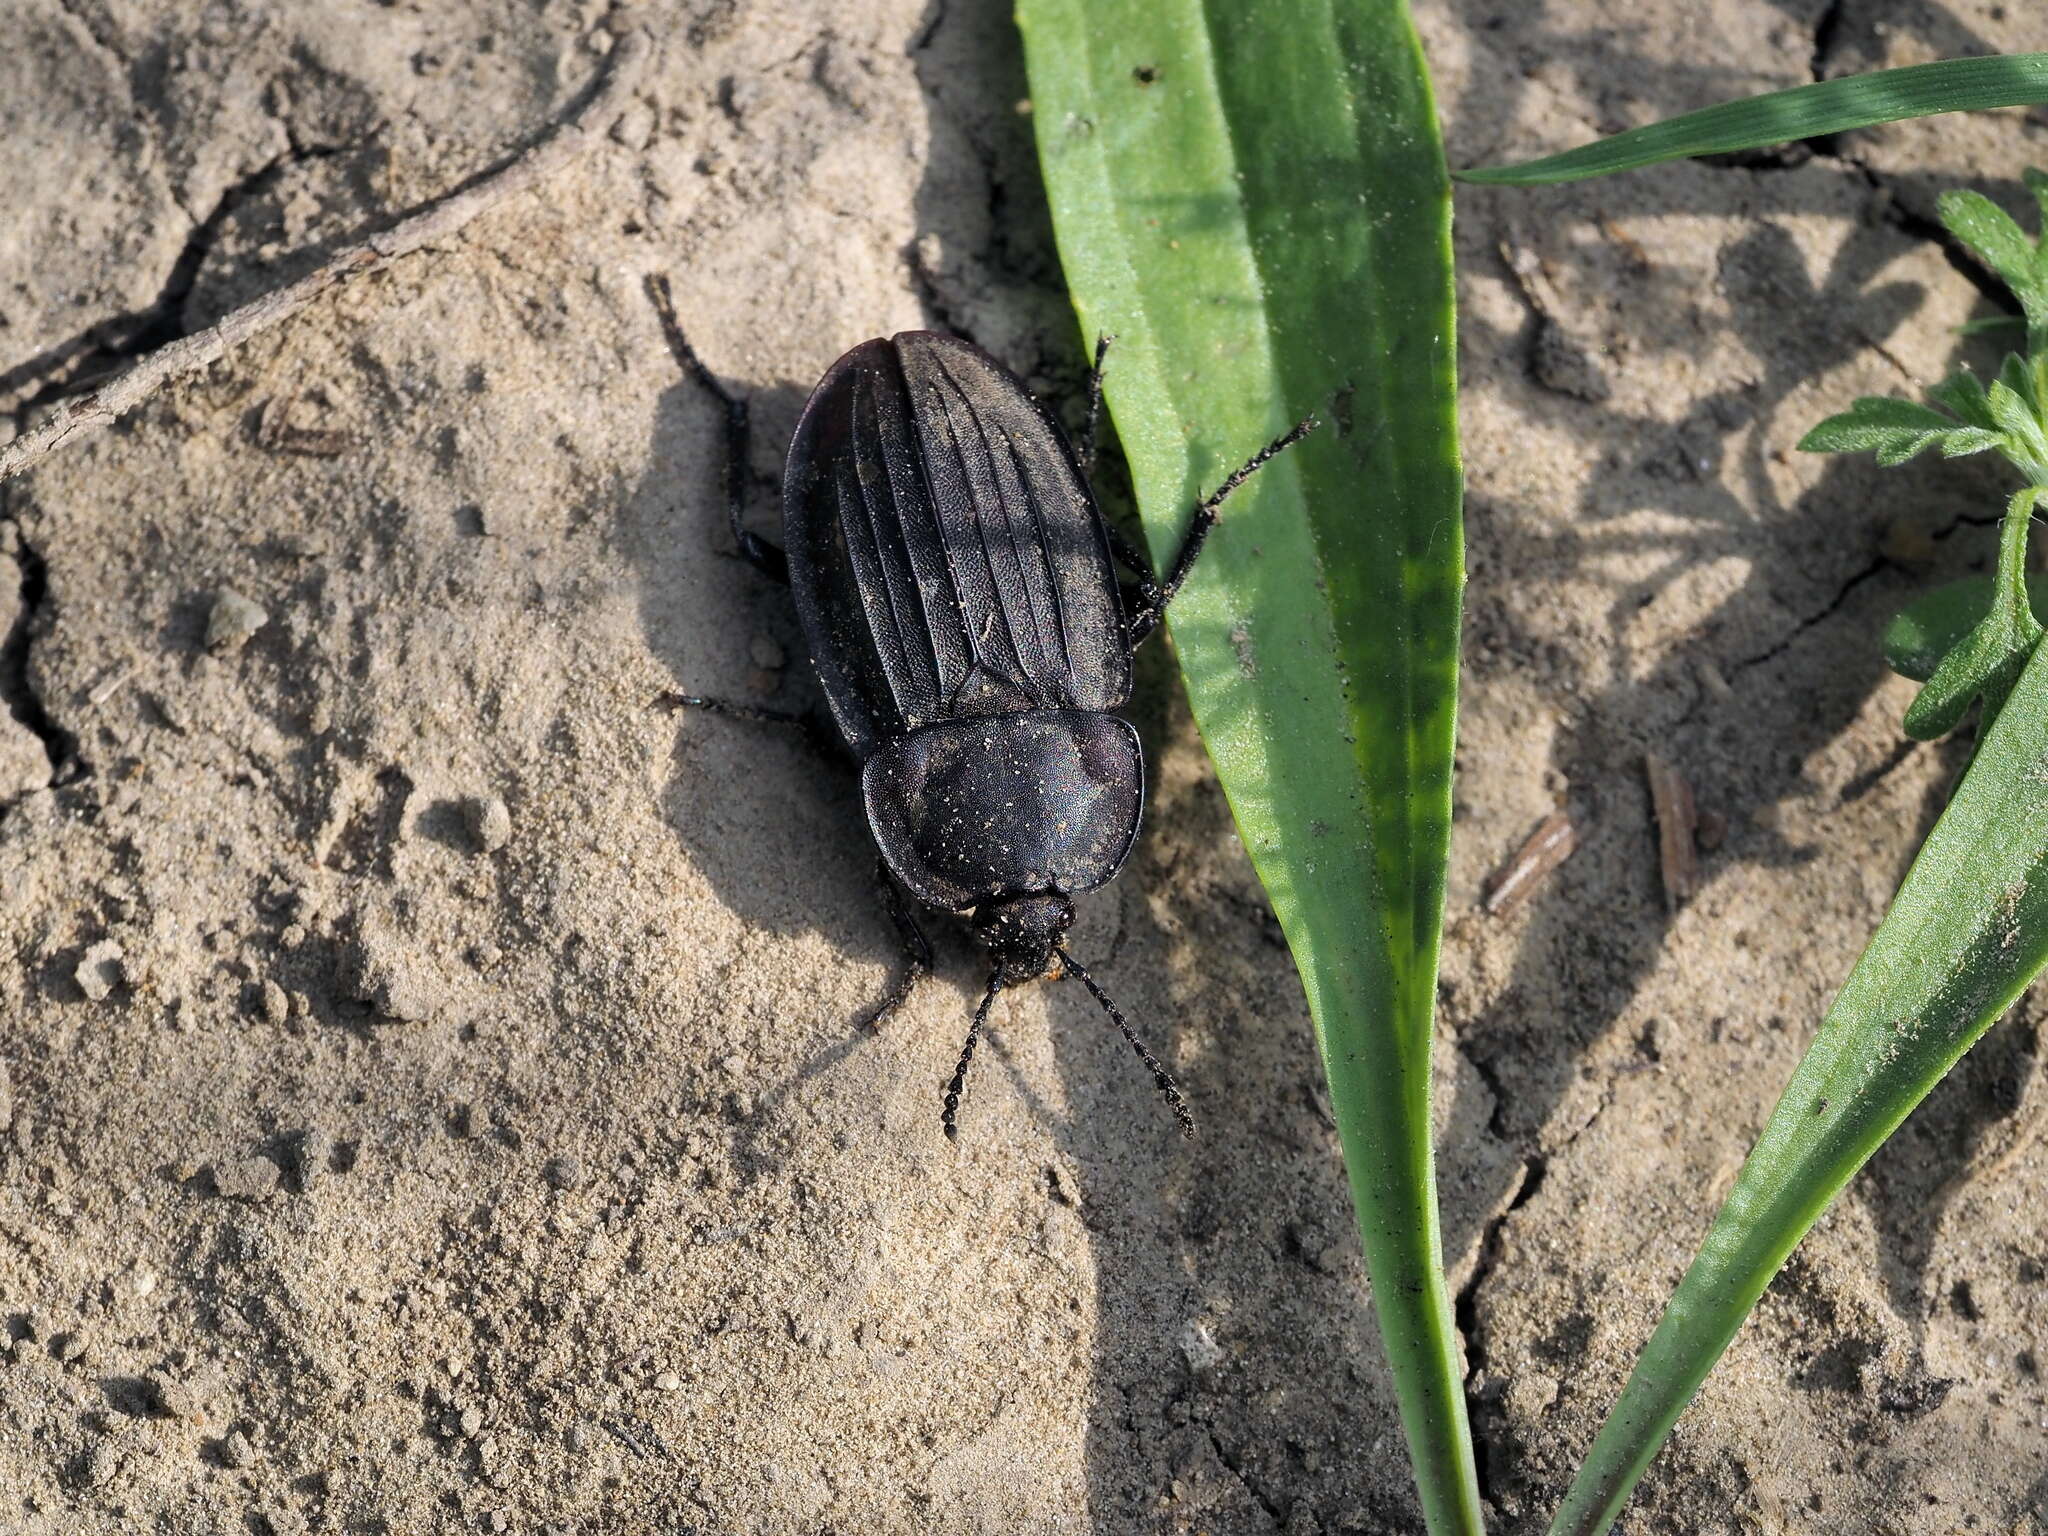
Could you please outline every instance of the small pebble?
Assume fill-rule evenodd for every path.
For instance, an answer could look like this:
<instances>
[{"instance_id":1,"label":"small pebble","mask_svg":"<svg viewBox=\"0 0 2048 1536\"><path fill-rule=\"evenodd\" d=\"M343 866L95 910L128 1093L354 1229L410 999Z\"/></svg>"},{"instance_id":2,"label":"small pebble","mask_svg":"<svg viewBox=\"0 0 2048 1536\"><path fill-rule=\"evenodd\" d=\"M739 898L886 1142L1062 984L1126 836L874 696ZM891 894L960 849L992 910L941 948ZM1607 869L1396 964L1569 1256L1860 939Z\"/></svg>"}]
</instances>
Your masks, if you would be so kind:
<instances>
[{"instance_id":1,"label":"small pebble","mask_svg":"<svg viewBox=\"0 0 2048 1536\"><path fill-rule=\"evenodd\" d=\"M589 1433L584 1424L579 1422L569 1426L565 1434L565 1446L573 1454L582 1454L589 1446Z\"/></svg>"},{"instance_id":2,"label":"small pebble","mask_svg":"<svg viewBox=\"0 0 2048 1536\"><path fill-rule=\"evenodd\" d=\"M510 840L512 828L508 805L501 797L490 795L470 798L464 805L465 819L472 837L481 850L492 853L506 846Z\"/></svg>"},{"instance_id":3,"label":"small pebble","mask_svg":"<svg viewBox=\"0 0 2048 1536\"><path fill-rule=\"evenodd\" d=\"M82 1327L58 1336L52 1344L51 1352L60 1362L68 1364L83 1359L90 1349L90 1337Z\"/></svg>"},{"instance_id":4,"label":"small pebble","mask_svg":"<svg viewBox=\"0 0 2048 1536\"><path fill-rule=\"evenodd\" d=\"M125 978L122 966L123 950L116 941L109 939L95 944L86 950L74 974L74 979L87 998L95 1003L104 1002Z\"/></svg>"},{"instance_id":5,"label":"small pebble","mask_svg":"<svg viewBox=\"0 0 2048 1536\"><path fill-rule=\"evenodd\" d=\"M275 1193L279 1184L279 1171L276 1163L259 1154L245 1157L224 1159L212 1166L214 1185L221 1197L250 1201L260 1201Z\"/></svg>"},{"instance_id":6,"label":"small pebble","mask_svg":"<svg viewBox=\"0 0 2048 1536\"><path fill-rule=\"evenodd\" d=\"M664 1371L655 1376L654 1385L657 1390L664 1392L674 1392L681 1390L682 1382L674 1371Z\"/></svg>"},{"instance_id":7,"label":"small pebble","mask_svg":"<svg viewBox=\"0 0 2048 1536\"><path fill-rule=\"evenodd\" d=\"M463 1409L459 1419L459 1427L462 1437L473 1439L479 1434L483 1426L483 1416L475 1407Z\"/></svg>"},{"instance_id":8,"label":"small pebble","mask_svg":"<svg viewBox=\"0 0 2048 1536\"><path fill-rule=\"evenodd\" d=\"M232 652L239 649L270 620L267 612L251 599L231 589L223 589L217 594L208 618L205 639L206 648L216 652Z\"/></svg>"},{"instance_id":9,"label":"small pebble","mask_svg":"<svg viewBox=\"0 0 2048 1536\"><path fill-rule=\"evenodd\" d=\"M559 1190L568 1191L579 1187L583 1180L583 1172L580 1160L572 1155L561 1155L549 1159L543 1169L543 1176L550 1185Z\"/></svg>"},{"instance_id":10,"label":"small pebble","mask_svg":"<svg viewBox=\"0 0 2048 1536\"><path fill-rule=\"evenodd\" d=\"M245 1469L252 1465L256 1458L255 1449L246 1435L241 1430L235 1430L228 1435L221 1445L220 1452L223 1463L232 1469Z\"/></svg>"},{"instance_id":11,"label":"small pebble","mask_svg":"<svg viewBox=\"0 0 2048 1536\"><path fill-rule=\"evenodd\" d=\"M272 1025L283 1025L293 1012L290 998L283 987L273 979L267 979L262 983L260 995L260 1007L264 1019Z\"/></svg>"},{"instance_id":12,"label":"small pebble","mask_svg":"<svg viewBox=\"0 0 2048 1536\"><path fill-rule=\"evenodd\" d=\"M1199 1373L1213 1369L1224 1357L1224 1351L1214 1340L1206 1325L1197 1320L1191 1320L1181 1330L1178 1342L1191 1370Z\"/></svg>"}]
</instances>

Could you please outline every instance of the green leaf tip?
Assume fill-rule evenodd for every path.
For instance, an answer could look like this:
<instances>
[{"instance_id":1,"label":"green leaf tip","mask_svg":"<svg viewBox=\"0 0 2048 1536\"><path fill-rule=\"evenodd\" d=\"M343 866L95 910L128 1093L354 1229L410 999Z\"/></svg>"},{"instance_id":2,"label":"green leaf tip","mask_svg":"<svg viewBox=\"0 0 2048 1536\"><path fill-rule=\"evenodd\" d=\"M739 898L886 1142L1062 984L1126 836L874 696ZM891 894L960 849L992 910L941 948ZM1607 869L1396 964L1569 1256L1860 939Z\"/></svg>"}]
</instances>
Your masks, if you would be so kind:
<instances>
[{"instance_id":1,"label":"green leaf tip","mask_svg":"<svg viewBox=\"0 0 2048 1536\"><path fill-rule=\"evenodd\" d=\"M1998 429L1987 403L1981 423L1962 421L1929 407L1893 397L1859 397L1848 411L1829 417L1808 431L1796 446L1804 452L1875 452L1879 463L1888 467L1906 462L1928 448L1939 446L1945 457L1959 457L2006 445L2007 439Z\"/></svg>"},{"instance_id":2,"label":"green leaf tip","mask_svg":"<svg viewBox=\"0 0 2048 1536\"><path fill-rule=\"evenodd\" d=\"M1937 113L2030 105L2048 100L2048 54L2032 53L1945 60L1831 80L1720 104L1528 162L1468 169L1453 175L1469 184L1532 186L1587 179L1679 159L1762 148Z\"/></svg>"},{"instance_id":3,"label":"green leaf tip","mask_svg":"<svg viewBox=\"0 0 2048 1536\"><path fill-rule=\"evenodd\" d=\"M1897 614L1885 631L1882 645L1886 664L1896 673L1915 682L1927 682L1943 659L1965 640L1991 609L1995 580L1989 575L1968 577L1934 589L1915 599ZM2036 574L2027 576L2031 610L2038 621L2048 614L2048 576Z\"/></svg>"},{"instance_id":4,"label":"green leaf tip","mask_svg":"<svg viewBox=\"0 0 2048 1536\"><path fill-rule=\"evenodd\" d=\"M2048 339L2048 255L2039 238L2029 238L2013 217L1983 194L1970 189L1951 189L1941 195L1936 206L1942 224L2015 295L2025 316L2030 351L2038 351ZM2030 168L2025 177L2038 202L2048 193L2048 179Z\"/></svg>"}]
</instances>

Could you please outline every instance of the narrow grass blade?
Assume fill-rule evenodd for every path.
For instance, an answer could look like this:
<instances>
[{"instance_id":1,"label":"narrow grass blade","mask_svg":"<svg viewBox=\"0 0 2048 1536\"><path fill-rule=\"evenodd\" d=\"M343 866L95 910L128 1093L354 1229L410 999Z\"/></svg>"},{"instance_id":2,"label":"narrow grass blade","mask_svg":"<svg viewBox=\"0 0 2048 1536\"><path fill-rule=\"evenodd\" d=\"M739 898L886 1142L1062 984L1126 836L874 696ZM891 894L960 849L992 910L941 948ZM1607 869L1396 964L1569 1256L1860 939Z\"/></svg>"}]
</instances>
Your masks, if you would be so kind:
<instances>
[{"instance_id":1,"label":"narrow grass blade","mask_svg":"<svg viewBox=\"0 0 2048 1536\"><path fill-rule=\"evenodd\" d=\"M1432 1533L1479 1532L1479 1505L1452 1311L1442 1277L1430 1137L1429 1058L1446 863L1462 566L1448 187L1427 79L1406 7L1393 0L1335 7L1309 0L1205 8L1198 0L1024 0L1020 10L1038 139L1060 250L1087 340L1113 333L1106 392L1132 471L1155 561L1173 553L1197 498L1296 419L1319 412L1326 426L1270 465L1233 498L1169 621L1194 711L1248 849L1293 949L1316 1025L1425 1516Z\"/></svg>"},{"instance_id":2,"label":"narrow grass blade","mask_svg":"<svg viewBox=\"0 0 2048 1536\"><path fill-rule=\"evenodd\" d=\"M1594 1536L1608 1529L1656 1450L1790 1251L1841 1188L1978 1037L2015 1001L2048 959L2048 648L2038 647L1981 745L1952 802L1936 825L1771 1116L1550 1528L1553 1536Z\"/></svg>"},{"instance_id":3,"label":"narrow grass blade","mask_svg":"<svg viewBox=\"0 0 2048 1536\"><path fill-rule=\"evenodd\" d=\"M1937 113L2028 105L2048 101L2048 54L2032 53L1939 61L1822 82L1717 105L1533 161L1460 171L1456 178L1469 183L1531 186L1593 178L1682 158L1752 149Z\"/></svg>"}]
</instances>

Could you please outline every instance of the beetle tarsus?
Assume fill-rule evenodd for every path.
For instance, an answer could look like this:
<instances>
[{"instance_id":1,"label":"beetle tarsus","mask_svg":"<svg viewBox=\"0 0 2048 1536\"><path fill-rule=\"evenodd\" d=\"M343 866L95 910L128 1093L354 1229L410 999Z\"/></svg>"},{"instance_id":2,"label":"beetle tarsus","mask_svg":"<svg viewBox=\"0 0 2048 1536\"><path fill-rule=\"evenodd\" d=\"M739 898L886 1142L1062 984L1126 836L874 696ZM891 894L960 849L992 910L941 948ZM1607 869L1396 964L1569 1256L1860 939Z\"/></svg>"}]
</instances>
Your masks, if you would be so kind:
<instances>
[{"instance_id":1,"label":"beetle tarsus","mask_svg":"<svg viewBox=\"0 0 2048 1536\"><path fill-rule=\"evenodd\" d=\"M942 1119L945 1134L950 1141L958 1137L957 1113L960 1098L982 1028L995 998L1005 985L1000 968L992 971L988 988L976 1010L955 1069L944 1093Z\"/></svg>"},{"instance_id":2,"label":"beetle tarsus","mask_svg":"<svg viewBox=\"0 0 2048 1536\"><path fill-rule=\"evenodd\" d=\"M1174 1114L1183 1139L1194 1140L1195 1128L1192 1114L1178 1085L1166 1068L1151 1052L1107 993L1064 948L1060 947L1054 950L1065 969L1079 979L1117 1027L1140 1060L1152 1075L1155 1087Z\"/></svg>"},{"instance_id":3,"label":"beetle tarsus","mask_svg":"<svg viewBox=\"0 0 2048 1536\"><path fill-rule=\"evenodd\" d=\"M720 402L725 414L725 460L722 474L729 524L740 557L778 584L789 585L788 567L785 551L744 527L745 487L750 441L750 414L745 398L728 392L706 367L683 331L674 305L672 292L666 274L649 274L646 289L656 309L671 350L681 368Z\"/></svg>"},{"instance_id":4,"label":"beetle tarsus","mask_svg":"<svg viewBox=\"0 0 2048 1536\"><path fill-rule=\"evenodd\" d=\"M875 1031L906 1002L918 984L932 971L933 956L929 941L890 875L885 861L877 860L875 884L884 906L894 925L901 945L904 972L892 989L866 1018L865 1025Z\"/></svg>"},{"instance_id":5,"label":"beetle tarsus","mask_svg":"<svg viewBox=\"0 0 2048 1536\"><path fill-rule=\"evenodd\" d=\"M1319 420L1311 414L1257 452L1227 478L1198 505L1179 550L1165 577L1157 582L1152 596L1133 613L1128 626L1128 642L1134 649L1158 627L1166 609L1188 577L1210 532L1217 523L1221 505L1265 464L1320 426Z\"/></svg>"},{"instance_id":6,"label":"beetle tarsus","mask_svg":"<svg viewBox=\"0 0 2048 1536\"><path fill-rule=\"evenodd\" d=\"M1098 432L1103 396L1104 359L1110 346L1116 339L1115 334L1099 334L1088 378L1088 395L1087 410L1078 448L1079 465L1084 476L1092 479L1097 446Z\"/></svg>"}]
</instances>

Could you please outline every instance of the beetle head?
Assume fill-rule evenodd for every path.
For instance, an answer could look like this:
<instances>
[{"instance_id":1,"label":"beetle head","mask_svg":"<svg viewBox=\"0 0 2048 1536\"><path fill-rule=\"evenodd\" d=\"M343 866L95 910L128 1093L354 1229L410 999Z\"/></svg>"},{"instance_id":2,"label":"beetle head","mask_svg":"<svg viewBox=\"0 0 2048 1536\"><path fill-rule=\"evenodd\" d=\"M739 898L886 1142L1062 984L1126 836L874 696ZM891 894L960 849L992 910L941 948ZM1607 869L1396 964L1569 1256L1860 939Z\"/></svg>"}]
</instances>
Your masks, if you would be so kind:
<instances>
[{"instance_id":1,"label":"beetle head","mask_svg":"<svg viewBox=\"0 0 2048 1536\"><path fill-rule=\"evenodd\" d=\"M1016 984L1040 978L1052 968L1054 951L1073 922L1073 905L1062 893L1050 892L1001 898L977 906L972 919L973 930L990 953L1005 984Z\"/></svg>"}]
</instances>

